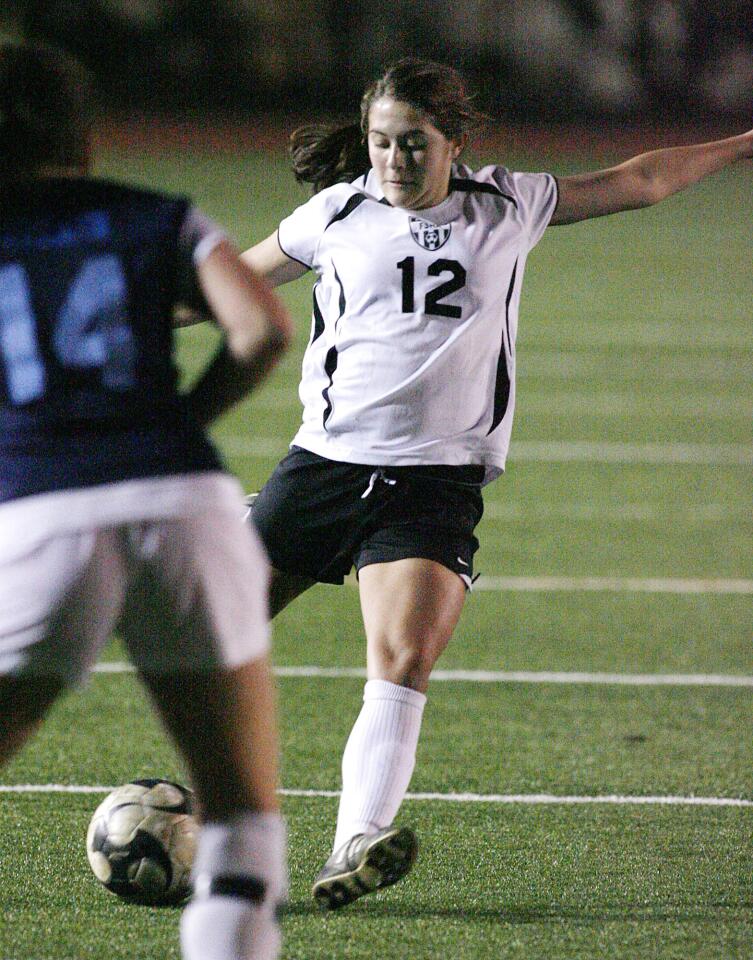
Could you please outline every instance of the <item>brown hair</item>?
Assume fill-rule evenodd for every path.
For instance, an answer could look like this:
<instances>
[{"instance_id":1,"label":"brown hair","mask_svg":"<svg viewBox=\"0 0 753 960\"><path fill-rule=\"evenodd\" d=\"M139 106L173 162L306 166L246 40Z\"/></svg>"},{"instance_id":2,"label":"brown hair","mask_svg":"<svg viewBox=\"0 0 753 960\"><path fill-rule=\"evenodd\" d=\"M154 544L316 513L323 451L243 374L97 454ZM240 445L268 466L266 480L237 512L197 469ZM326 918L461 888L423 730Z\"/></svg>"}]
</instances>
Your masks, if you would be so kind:
<instances>
[{"instance_id":1,"label":"brown hair","mask_svg":"<svg viewBox=\"0 0 753 960\"><path fill-rule=\"evenodd\" d=\"M0 47L0 175L4 178L32 175L42 166L80 166L88 163L90 134L94 117L93 90L88 72L75 60L60 51L41 45L2 43Z\"/></svg>"},{"instance_id":2,"label":"brown hair","mask_svg":"<svg viewBox=\"0 0 753 960\"><path fill-rule=\"evenodd\" d=\"M312 183L315 192L339 182L348 182L367 172L370 166L366 142L369 112L375 102L386 97L409 104L425 116L448 140L459 141L486 121L487 117L476 109L462 77L455 69L447 65L417 58L405 58L389 66L382 76L367 87L361 100L360 122L343 126L312 124L301 127L291 135L290 150L294 175L299 182Z\"/></svg>"}]
</instances>

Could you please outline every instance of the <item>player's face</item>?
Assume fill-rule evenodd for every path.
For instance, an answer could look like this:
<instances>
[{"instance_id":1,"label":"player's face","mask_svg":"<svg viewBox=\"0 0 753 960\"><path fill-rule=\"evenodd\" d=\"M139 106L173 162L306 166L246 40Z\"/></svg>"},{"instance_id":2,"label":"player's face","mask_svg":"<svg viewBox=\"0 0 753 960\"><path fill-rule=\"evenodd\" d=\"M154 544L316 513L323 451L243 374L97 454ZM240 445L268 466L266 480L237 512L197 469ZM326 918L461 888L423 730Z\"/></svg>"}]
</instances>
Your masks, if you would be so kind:
<instances>
[{"instance_id":1,"label":"player's face","mask_svg":"<svg viewBox=\"0 0 753 960\"><path fill-rule=\"evenodd\" d=\"M385 197L391 205L416 210L431 207L445 199L448 193L451 165L460 152L461 145L449 140L427 118L408 103L385 97L373 103L369 112L368 148L372 167L382 187Z\"/></svg>"}]
</instances>

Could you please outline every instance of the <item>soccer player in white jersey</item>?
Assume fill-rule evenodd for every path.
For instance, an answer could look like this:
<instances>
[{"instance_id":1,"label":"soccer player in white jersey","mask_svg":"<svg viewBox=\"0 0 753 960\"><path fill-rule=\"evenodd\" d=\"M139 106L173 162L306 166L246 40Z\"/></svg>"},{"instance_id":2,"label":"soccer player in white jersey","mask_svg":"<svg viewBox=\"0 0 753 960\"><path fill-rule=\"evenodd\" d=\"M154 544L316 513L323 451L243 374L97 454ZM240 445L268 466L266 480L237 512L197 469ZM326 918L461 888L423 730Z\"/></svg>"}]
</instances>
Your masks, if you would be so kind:
<instances>
[{"instance_id":1,"label":"soccer player in white jersey","mask_svg":"<svg viewBox=\"0 0 753 960\"><path fill-rule=\"evenodd\" d=\"M60 691L83 677L120 617L120 634L188 768L201 822L194 872L194 894L181 922L184 960L272 960L280 953L276 908L286 889L285 836L277 798L277 742L274 695L268 658L267 559L253 531L241 524L242 490L223 468L202 427L247 393L276 361L290 336L290 318L267 284L243 264L225 234L184 199L89 177L91 99L85 74L76 63L51 49L0 45L0 657L0 761L6 760L29 738ZM218 321L224 344L189 394L179 394L172 350L174 309L185 301Z\"/></svg>"},{"instance_id":2,"label":"soccer player in white jersey","mask_svg":"<svg viewBox=\"0 0 753 960\"><path fill-rule=\"evenodd\" d=\"M277 231L242 256L276 286L313 270L313 320L300 389L304 418L291 448L257 498L251 514L273 564L272 614L317 581L338 582L355 565L366 635L368 676L362 708L344 750L342 790L332 854L314 883L313 896L325 907L338 908L407 874L418 845L412 829L392 825L411 778L430 673L453 633L471 582L475 527L482 514L481 487L504 471L515 400L515 342L525 259L547 227L648 206L753 153L753 132L710 143L649 152L611 168L557 179L549 173L513 173L497 164L472 172L459 159L477 115L460 76L448 66L410 58L394 65L364 93L360 123L341 128L305 127L292 136L294 170L299 180L314 184L315 196L281 222Z\"/></svg>"}]
</instances>

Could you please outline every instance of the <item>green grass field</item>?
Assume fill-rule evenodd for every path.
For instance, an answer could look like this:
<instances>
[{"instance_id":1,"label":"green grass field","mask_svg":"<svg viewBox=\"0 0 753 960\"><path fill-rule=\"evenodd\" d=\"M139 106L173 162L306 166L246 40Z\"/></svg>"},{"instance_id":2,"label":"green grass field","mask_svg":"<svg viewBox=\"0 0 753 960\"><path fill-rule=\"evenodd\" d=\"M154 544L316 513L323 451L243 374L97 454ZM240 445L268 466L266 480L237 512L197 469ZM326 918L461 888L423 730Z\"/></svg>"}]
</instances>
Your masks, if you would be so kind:
<instances>
[{"instance_id":1,"label":"green grass field","mask_svg":"<svg viewBox=\"0 0 753 960\"><path fill-rule=\"evenodd\" d=\"M483 577L439 666L450 675L431 687L415 776L400 818L416 826L423 847L415 870L404 883L335 915L321 915L308 897L310 884L331 844L342 746L359 707L362 679L351 676L281 676L282 774L290 836L291 901L283 922L286 960L446 960L671 960L749 958L753 953L753 806L689 802L690 798L753 801L751 687L728 682L752 675L753 581L751 258L751 168L739 166L651 210L548 231L529 261L518 343L518 410L508 473L488 489L477 566ZM61 702L36 740L0 776L0 960L177 960L178 910L126 906L97 884L86 863L84 837L89 817L103 795L81 790L150 775L186 779L131 673L102 672ZM306 192L294 184L281 153L147 153L116 143L99 171L189 193L246 245L265 236ZM298 342L269 383L214 430L230 465L250 490L262 484L298 424L297 375L309 328L310 284L305 278L284 291L300 329ZM315 588L275 622L276 665L361 668L364 656L357 592L350 586ZM560 173L594 164L590 158L518 152L480 152L482 159ZM214 336L204 328L181 331L181 358L188 377L199 367ZM68 792L14 791L17 786L68 785ZM634 683L602 682L595 674L638 675ZM105 663L124 659L116 641L105 653ZM540 674L514 680L500 670ZM604 146L598 162L620 159ZM454 671L487 671L461 680ZM659 673L674 683L649 683Z\"/></svg>"}]
</instances>

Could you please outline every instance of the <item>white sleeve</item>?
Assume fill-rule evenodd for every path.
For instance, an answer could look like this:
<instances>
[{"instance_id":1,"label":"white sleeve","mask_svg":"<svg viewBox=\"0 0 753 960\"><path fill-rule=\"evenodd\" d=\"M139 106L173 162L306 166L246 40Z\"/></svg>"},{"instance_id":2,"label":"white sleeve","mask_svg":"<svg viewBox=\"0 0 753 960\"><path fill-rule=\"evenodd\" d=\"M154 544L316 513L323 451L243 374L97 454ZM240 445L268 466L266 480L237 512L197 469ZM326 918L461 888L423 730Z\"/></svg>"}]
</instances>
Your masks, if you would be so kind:
<instances>
[{"instance_id":1,"label":"white sleeve","mask_svg":"<svg viewBox=\"0 0 753 960\"><path fill-rule=\"evenodd\" d=\"M512 197L516 204L519 216L528 235L530 250L538 243L556 208L558 195L556 178L549 173L531 173L511 172L502 167L497 167L494 174L494 179L502 191Z\"/></svg>"},{"instance_id":2,"label":"white sleeve","mask_svg":"<svg viewBox=\"0 0 753 960\"><path fill-rule=\"evenodd\" d=\"M198 266L212 251L217 245L227 239L227 235L221 227L195 207L190 207L183 222L179 237L179 244L186 260L190 259L194 267Z\"/></svg>"},{"instance_id":3,"label":"white sleeve","mask_svg":"<svg viewBox=\"0 0 753 960\"><path fill-rule=\"evenodd\" d=\"M197 268L209 255L217 245L227 239L225 231L217 224L194 207L189 207L179 233L178 246L177 300L204 313L208 309L198 281Z\"/></svg>"},{"instance_id":4,"label":"white sleeve","mask_svg":"<svg viewBox=\"0 0 753 960\"><path fill-rule=\"evenodd\" d=\"M338 215L356 191L348 184L338 184L322 191L297 208L287 217L281 221L278 230L278 242L284 254L310 268L315 268L319 243L327 227Z\"/></svg>"}]
</instances>

